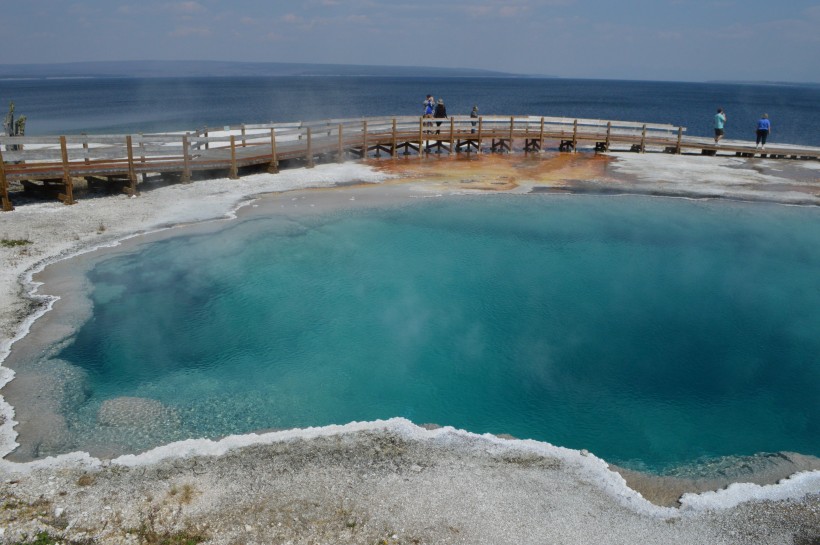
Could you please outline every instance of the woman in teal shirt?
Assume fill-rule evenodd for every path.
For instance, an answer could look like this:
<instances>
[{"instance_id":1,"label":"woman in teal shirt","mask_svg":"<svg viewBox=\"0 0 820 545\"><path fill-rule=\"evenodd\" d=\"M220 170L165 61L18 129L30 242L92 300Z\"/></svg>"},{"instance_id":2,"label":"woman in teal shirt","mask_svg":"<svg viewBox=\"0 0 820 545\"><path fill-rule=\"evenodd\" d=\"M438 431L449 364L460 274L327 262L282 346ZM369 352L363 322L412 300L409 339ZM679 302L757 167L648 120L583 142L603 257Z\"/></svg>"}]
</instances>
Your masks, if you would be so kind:
<instances>
[{"instance_id":1,"label":"woman in teal shirt","mask_svg":"<svg viewBox=\"0 0 820 545\"><path fill-rule=\"evenodd\" d=\"M726 121L726 114L722 108L718 108L717 113L714 118L715 122L714 135L715 144L717 144L724 135L724 125Z\"/></svg>"}]
</instances>

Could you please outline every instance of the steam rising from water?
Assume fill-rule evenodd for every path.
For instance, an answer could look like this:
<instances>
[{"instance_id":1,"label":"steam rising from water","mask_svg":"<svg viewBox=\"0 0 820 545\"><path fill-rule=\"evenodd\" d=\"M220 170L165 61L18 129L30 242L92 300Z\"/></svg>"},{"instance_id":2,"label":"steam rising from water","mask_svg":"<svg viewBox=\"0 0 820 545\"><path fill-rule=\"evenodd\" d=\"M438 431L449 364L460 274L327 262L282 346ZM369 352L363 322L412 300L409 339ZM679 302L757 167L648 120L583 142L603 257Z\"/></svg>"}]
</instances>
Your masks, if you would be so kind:
<instances>
[{"instance_id":1,"label":"steam rising from water","mask_svg":"<svg viewBox=\"0 0 820 545\"><path fill-rule=\"evenodd\" d=\"M428 202L414 206L316 216L261 215L216 233L171 239L98 264L92 274L95 315L59 357L87 369L87 395L66 418L71 443L53 449L87 448L108 454L137 450L179 438L400 416L483 432L506 433L584 449L634 468L659 470L704 457L790 450L817 455L818 385L816 328L820 321L820 294L816 289L818 218L815 211L766 206L529 195ZM122 425L116 407L143 409L145 425ZM150 426L151 418L175 425ZM162 404L124 401L138 397Z\"/></svg>"}]
</instances>

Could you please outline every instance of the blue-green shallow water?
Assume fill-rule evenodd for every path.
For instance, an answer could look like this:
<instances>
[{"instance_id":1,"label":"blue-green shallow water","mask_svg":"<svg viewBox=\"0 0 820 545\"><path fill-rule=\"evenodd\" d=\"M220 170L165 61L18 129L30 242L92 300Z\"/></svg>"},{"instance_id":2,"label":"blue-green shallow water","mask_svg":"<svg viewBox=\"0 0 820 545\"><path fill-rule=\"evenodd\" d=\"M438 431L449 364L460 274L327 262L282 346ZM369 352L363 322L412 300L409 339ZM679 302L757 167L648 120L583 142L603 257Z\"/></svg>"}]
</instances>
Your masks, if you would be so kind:
<instances>
[{"instance_id":1,"label":"blue-green shallow water","mask_svg":"<svg viewBox=\"0 0 820 545\"><path fill-rule=\"evenodd\" d=\"M504 433L589 450L610 461L656 471L703 457L783 451L820 455L820 253L820 214L817 209L643 198L531 195L428 199L418 204L290 218L282 215L252 218L207 235L174 237L99 263L92 271L94 315L58 357L88 369L91 397L70 420L73 432L84 441L96 442L96 412L104 399L135 395L159 400L177 410L182 425L175 430L116 439L138 450L173 439L404 416L418 423L434 422L480 432Z\"/></svg>"}]
</instances>

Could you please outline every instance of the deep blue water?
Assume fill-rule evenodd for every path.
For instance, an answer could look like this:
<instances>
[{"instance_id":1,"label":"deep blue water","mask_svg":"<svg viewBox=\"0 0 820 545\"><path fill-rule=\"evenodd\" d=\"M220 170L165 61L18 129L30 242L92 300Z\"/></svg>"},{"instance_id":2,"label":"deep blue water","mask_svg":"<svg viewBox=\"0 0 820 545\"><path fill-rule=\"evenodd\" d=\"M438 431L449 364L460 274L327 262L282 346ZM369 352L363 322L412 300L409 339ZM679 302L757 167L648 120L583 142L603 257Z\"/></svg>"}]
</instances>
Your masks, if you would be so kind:
<instances>
[{"instance_id":1,"label":"deep blue water","mask_svg":"<svg viewBox=\"0 0 820 545\"><path fill-rule=\"evenodd\" d=\"M15 101L18 113L28 115L28 135L75 133L128 133L183 130L246 123L386 115L420 115L422 99L428 92L444 99L450 114L468 115L473 104L478 104L482 114L559 116L664 123L686 126L691 135L711 135L715 110L722 106L727 112L726 138L753 139L755 122L763 112L768 113L773 125L771 141L820 146L820 86L655 82L549 79L316 77L272 77L264 78L85 79L0 81L0 105Z\"/></svg>"},{"instance_id":2,"label":"deep blue water","mask_svg":"<svg viewBox=\"0 0 820 545\"><path fill-rule=\"evenodd\" d=\"M443 199L406 206L298 218L279 214L248 219L209 234L170 238L100 262L90 273L95 314L58 357L87 370L90 396L68 419L80 444L111 442L140 449L174 439L405 416L418 423L434 422L480 432L504 433L589 450L609 460L637 468L659 470L705 457L789 451L820 455L820 282L820 216L816 209L658 199L531 195ZM97 412L104 401L121 395L158 399L180 416L179 424L139 434L98 425Z\"/></svg>"}]
</instances>

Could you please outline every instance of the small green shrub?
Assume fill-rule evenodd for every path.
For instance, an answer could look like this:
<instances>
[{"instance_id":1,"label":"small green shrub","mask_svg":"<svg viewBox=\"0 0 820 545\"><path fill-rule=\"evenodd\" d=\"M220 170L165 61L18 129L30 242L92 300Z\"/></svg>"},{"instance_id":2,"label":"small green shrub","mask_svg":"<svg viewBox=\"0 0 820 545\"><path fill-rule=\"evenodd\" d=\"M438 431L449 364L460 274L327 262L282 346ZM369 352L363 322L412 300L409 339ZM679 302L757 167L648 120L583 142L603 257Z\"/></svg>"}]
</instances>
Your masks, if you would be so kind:
<instances>
[{"instance_id":1,"label":"small green shrub","mask_svg":"<svg viewBox=\"0 0 820 545\"><path fill-rule=\"evenodd\" d=\"M59 542L58 538L52 537L48 532L44 531L38 533L32 541L27 540L26 538L22 541L15 543L15 545L57 545Z\"/></svg>"},{"instance_id":2,"label":"small green shrub","mask_svg":"<svg viewBox=\"0 0 820 545\"><path fill-rule=\"evenodd\" d=\"M93 545L94 541L92 540L70 541L53 536L46 531L43 531L36 534L33 540L29 540L27 536L24 535L23 541L16 542L12 545Z\"/></svg>"},{"instance_id":3,"label":"small green shrub","mask_svg":"<svg viewBox=\"0 0 820 545\"><path fill-rule=\"evenodd\" d=\"M0 239L0 246L5 247L12 248L10 247L25 246L33 243L29 240L25 239Z\"/></svg>"},{"instance_id":4,"label":"small green shrub","mask_svg":"<svg viewBox=\"0 0 820 545\"><path fill-rule=\"evenodd\" d=\"M137 533L141 543L148 545L197 545L208 539L201 535L185 531L181 531L173 533L163 532L158 532L143 525Z\"/></svg>"}]
</instances>

